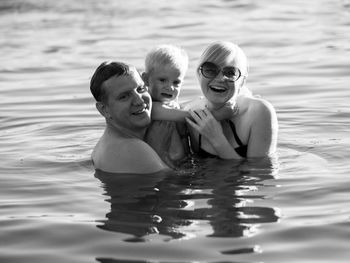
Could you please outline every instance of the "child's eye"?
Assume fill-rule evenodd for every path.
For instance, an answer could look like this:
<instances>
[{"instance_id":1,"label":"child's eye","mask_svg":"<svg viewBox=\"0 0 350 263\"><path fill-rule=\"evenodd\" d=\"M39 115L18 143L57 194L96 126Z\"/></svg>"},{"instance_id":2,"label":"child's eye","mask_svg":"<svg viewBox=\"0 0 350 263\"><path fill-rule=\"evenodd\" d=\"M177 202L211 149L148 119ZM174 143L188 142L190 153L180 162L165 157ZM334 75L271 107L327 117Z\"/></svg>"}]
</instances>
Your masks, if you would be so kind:
<instances>
[{"instance_id":1,"label":"child's eye","mask_svg":"<svg viewBox=\"0 0 350 263\"><path fill-rule=\"evenodd\" d=\"M181 81L179 79L178 81L174 81L173 83L176 87L177 86L181 85Z\"/></svg>"},{"instance_id":2,"label":"child's eye","mask_svg":"<svg viewBox=\"0 0 350 263\"><path fill-rule=\"evenodd\" d=\"M165 83L167 80L164 78L160 78L159 81L163 83Z\"/></svg>"}]
</instances>

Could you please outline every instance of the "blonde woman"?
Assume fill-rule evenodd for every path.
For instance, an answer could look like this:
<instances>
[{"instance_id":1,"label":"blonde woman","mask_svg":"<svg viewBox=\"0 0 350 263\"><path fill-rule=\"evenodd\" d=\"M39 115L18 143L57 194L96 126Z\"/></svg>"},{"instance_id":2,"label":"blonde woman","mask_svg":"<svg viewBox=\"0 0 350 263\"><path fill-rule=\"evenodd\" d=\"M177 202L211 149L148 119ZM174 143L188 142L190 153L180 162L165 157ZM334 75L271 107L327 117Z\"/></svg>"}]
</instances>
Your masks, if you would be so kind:
<instances>
[{"instance_id":1,"label":"blonde woman","mask_svg":"<svg viewBox=\"0 0 350 263\"><path fill-rule=\"evenodd\" d=\"M200 86L204 97L194 101L185 107L189 112L192 118L186 118L190 131L192 148L198 155L203 157L214 156L224 159L238 159L250 157L261 157L270 156L274 154L276 150L278 127L278 123L276 113L272 105L264 99L253 97L245 85L248 77L248 64L246 56L240 47L234 43L221 41L213 43L207 47L201 55L197 69L197 74ZM232 105L235 113L232 117L226 120L218 121L214 118L211 112L221 108L228 104Z\"/></svg>"}]
</instances>

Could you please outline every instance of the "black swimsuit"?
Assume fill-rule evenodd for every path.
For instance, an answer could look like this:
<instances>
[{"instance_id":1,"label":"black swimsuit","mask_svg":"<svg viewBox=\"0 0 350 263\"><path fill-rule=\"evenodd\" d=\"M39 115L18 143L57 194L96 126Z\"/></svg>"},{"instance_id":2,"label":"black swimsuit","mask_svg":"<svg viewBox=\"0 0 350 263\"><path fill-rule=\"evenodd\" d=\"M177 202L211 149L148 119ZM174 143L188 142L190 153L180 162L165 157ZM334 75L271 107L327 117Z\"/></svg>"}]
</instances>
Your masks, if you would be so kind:
<instances>
[{"instance_id":1,"label":"black swimsuit","mask_svg":"<svg viewBox=\"0 0 350 263\"><path fill-rule=\"evenodd\" d=\"M237 152L238 155L245 158L247 157L247 145L244 145L241 141L237 134L235 126L233 122L229 120L228 122L230 126L233 133L234 137L236 141L239 146L233 149ZM201 134L199 134L198 145L198 156L204 158L213 158L217 157L216 155L209 153L201 148L201 138L202 138Z\"/></svg>"}]
</instances>

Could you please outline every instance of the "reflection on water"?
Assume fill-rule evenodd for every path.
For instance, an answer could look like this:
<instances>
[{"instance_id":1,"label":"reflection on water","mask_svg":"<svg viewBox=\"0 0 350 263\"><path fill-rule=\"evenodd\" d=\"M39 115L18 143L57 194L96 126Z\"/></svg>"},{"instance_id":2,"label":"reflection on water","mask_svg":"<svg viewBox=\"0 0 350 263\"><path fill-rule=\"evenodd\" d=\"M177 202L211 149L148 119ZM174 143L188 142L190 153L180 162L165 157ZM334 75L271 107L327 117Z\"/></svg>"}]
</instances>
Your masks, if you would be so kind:
<instances>
[{"instance_id":1,"label":"reflection on water","mask_svg":"<svg viewBox=\"0 0 350 263\"><path fill-rule=\"evenodd\" d=\"M131 236L123 241L134 242L142 242L151 240L156 234L164 240L193 238L204 235L210 237L239 237L253 235L257 226L262 223L276 222L279 218L274 208L270 207L254 206L254 200L264 199L264 195L259 193L259 189L264 187L265 181L274 179L277 172L277 165L271 159L258 162L248 161L236 162L213 159L199 160L190 159L190 162L198 168L194 171L145 175L119 174L108 174L97 170L95 176L102 181L111 210L106 214L106 220L102 220L98 227L105 230L123 233ZM274 187L273 183L268 187Z\"/></svg>"}]
</instances>

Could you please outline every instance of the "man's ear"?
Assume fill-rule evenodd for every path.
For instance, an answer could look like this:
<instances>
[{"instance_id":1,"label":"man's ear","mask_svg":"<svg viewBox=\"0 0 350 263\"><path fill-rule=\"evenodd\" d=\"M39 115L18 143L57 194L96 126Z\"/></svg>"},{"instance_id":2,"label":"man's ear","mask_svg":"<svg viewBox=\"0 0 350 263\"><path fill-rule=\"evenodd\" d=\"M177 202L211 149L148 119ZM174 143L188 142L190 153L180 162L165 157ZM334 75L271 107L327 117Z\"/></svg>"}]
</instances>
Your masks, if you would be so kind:
<instances>
[{"instance_id":1,"label":"man's ear","mask_svg":"<svg viewBox=\"0 0 350 263\"><path fill-rule=\"evenodd\" d=\"M144 82L146 86L149 86L149 74L145 72L144 71L141 75L141 77Z\"/></svg>"},{"instance_id":2,"label":"man's ear","mask_svg":"<svg viewBox=\"0 0 350 263\"><path fill-rule=\"evenodd\" d=\"M96 107L98 111L99 111L101 115L105 117L107 119L111 118L110 117L110 114L108 110L108 107L102 102L96 102Z\"/></svg>"}]
</instances>

